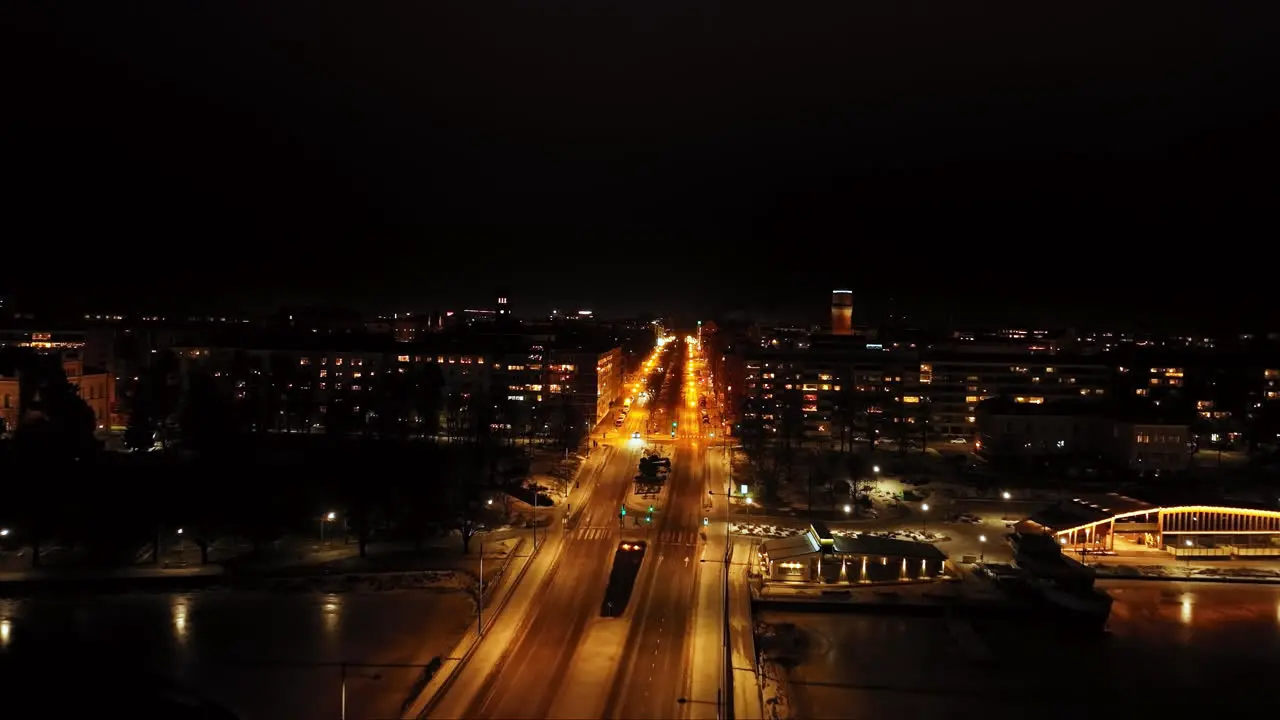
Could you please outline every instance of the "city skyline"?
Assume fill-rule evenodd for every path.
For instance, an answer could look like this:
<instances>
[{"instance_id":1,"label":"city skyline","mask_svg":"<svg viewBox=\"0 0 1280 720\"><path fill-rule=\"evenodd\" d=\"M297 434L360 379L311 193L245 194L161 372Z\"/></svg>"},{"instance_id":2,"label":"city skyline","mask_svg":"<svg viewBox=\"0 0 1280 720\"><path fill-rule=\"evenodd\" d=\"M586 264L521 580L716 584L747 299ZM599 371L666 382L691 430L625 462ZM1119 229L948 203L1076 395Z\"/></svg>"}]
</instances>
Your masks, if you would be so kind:
<instances>
[{"instance_id":1,"label":"city skyline","mask_svg":"<svg viewBox=\"0 0 1280 720\"><path fill-rule=\"evenodd\" d=\"M1188 697L1209 697L1224 715L1257 716L1280 666L1280 333L1271 293L1277 262L1272 170L1280 164L1280 4L1209 3L726 2L271 2L20 3L3 16L5 205L0 222L0 692L17 717L101 716L119 705L138 718L761 720L1185 714Z\"/></svg>"}]
</instances>

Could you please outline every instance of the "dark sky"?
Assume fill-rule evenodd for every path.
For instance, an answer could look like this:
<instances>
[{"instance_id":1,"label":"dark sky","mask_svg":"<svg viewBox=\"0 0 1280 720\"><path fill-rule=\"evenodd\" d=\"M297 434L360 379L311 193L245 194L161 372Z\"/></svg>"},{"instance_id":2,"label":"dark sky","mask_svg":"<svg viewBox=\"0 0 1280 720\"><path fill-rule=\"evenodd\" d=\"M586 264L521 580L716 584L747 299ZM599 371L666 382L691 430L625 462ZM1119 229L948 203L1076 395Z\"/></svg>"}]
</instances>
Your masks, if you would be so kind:
<instances>
[{"instance_id":1,"label":"dark sky","mask_svg":"<svg viewBox=\"0 0 1280 720\"><path fill-rule=\"evenodd\" d=\"M480 301L502 286L529 304L590 306L605 310L705 306L771 309L821 304L831 286L851 286L872 306L888 297L948 314L1048 307L1064 317L1165 316L1195 309L1211 314L1260 292L1258 267L1276 267L1274 212L1263 207L1275 189L1279 13L1263 3L1023 3L884 0L797 6L774 2L472 2L362 2L31 3L40 10L7 11L4 166L10 178L4 222L20 291L130 307L181 300L248 306L285 298L323 298L374 306Z\"/></svg>"}]
</instances>

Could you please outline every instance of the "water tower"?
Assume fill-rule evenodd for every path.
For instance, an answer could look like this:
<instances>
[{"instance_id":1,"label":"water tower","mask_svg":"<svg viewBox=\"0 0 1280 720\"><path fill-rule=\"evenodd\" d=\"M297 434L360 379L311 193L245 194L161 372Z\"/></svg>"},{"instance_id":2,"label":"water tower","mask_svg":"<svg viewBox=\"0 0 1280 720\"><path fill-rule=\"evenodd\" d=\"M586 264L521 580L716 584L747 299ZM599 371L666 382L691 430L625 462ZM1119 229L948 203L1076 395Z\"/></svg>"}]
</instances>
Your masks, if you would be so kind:
<instances>
[{"instance_id":1,"label":"water tower","mask_svg":"<svg viewBox=\"0 0 1280 720\"><path fill-rule=\"evenodd\" d=\"M833 290L831 304L831 330L833 335L851 335L853 331L852 319L853 301L851 290Z\"/></svg>"}]
</instances>

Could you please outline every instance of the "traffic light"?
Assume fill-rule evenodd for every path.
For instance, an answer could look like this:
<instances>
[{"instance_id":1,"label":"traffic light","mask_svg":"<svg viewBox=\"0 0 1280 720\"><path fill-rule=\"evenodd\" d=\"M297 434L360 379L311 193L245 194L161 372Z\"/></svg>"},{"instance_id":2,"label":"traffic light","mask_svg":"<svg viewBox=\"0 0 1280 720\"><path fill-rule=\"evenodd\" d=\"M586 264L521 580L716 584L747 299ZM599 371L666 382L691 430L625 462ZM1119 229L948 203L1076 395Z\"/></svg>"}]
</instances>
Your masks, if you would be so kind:
<instances>
[{"instance_id":1,"label":"traffic light","mask_svg":"<svg viewBox=\"0 0 1280 720\"><path fill-rule=\"evenodd\" d=\"M704 527L709 526L709 519L708 517L704 517L702 523Z\"/></svg>"},{"instance_id":2,"label":"traffic light","mask_svg":"<svg viewBox=\"0 0 1280 720\"><path fill-rule=\"evenodd\" d=\"M650 505L649 507L648 505L648 513L652 514L655 510L654 506Z\"/></svg>"},{"instance_id":3,"label":"traffic light","mask_svg":"<svg viewBox=\"0 0 1280 720\"><path fill-rule=\"evenodd\" d=\"M627 515L627 510L625 506L622 506L620 510L620 517L623 517Z\"/></svg>"},{"instance_id":4,"label":"traffic light","mask_svg":"<svg viewBox=\"0 0 1280 720\"><path fill-rule=\"evenodd\" d=\"M652 521L652 516L650 515L645 518L646 523L651 523Z\"/></svg>"},{"instance_id":5,"label":"traffic light","mask_svg":"<svg viewBox=\"0 0 1280 720\"><path fill-rule=\"evenodd\" d=\"M678 426L678 422L677 421L673 421L671 425L673 427L671 428L676 428Z\"/></svg>"}]
</instances>

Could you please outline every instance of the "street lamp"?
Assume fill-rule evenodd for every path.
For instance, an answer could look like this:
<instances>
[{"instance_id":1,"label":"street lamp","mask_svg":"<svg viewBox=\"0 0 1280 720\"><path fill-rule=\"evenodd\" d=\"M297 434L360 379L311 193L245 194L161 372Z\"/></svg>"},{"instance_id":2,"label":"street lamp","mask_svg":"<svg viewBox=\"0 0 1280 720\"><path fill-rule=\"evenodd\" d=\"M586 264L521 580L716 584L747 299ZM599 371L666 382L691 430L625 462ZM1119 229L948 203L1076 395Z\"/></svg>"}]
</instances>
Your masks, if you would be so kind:
<instances>
[{"instance_id":1,"label":"street lamp","mask_svg":"<svg viewBox=\"0 0 1280 720\"><path fill-rule=\"evenodd\" d=\"M1186 561L1185 566L1187 575L1190 576L1190 552L1186 556ZM1193 542L1190 538L1186 538L1184 542L1187 548L1193 548Z\"/></svg>"},{"instance_id":2,"label":"street lamp","mask_svg":"<svg viewBox=\"0 0 1280 720\"><path fill-rule=\"evenodd\" d=\"M852 506L848 504L843 505L843 510L846 514L850 514L852 511Z\"/></svg>"},{"instance_id":3,"label":"street lamp","mask_svg":"<svg viewBox=\"0 0 1280 720\"><path fill-rule=\"evenodd\" d=\"M929 505L926 503L921 504L922 518L922 534L925 534L927 531L927 513L929 509Z\"/></svg>"},{"instance_id":4,"label":"street lamp","mask_svg":"<svg viewBox=\"0 0 1280 720\"><path fill-rule=\"evenodd\" d=\"M10 534L10 530L7 528L2 528L4 529L0 529L0 537L6 537Z\"/></svg>"},{"instance_id":5,"label":"street lamp","mask_svg":"<svg viewBox=\"0 0 1280 720\"><path fill-rule=\"evenodd\" d=\"M326 541L325 537L326 527L327 524L333 522L337 517L336 512L331 511L322 517L320 523L320 535L321 545L325 545Z\"/></svg>"},{"instance_id":6,"label":"street lamp","mask_svg":"<svg viewBox=\"0 0 1280 720\"><path fill-rule=\"evenodd\" d=\"M1005 492L1002 492L1002 498L1005 500L1010 500L1011 498L1011 493L1007 491L1003 491Z\"/></svg>"},{"instance_id":7,"label":"street lamp","mask_svg":"<svg viewBox=\"0 0 1280 720\"><path fill-rule=\"evenodd\" d=\"M979 535L980 549L980 562L984 562L985 558L985 543L987 539L985 535Z\"/></svg>"}]
</instances>

